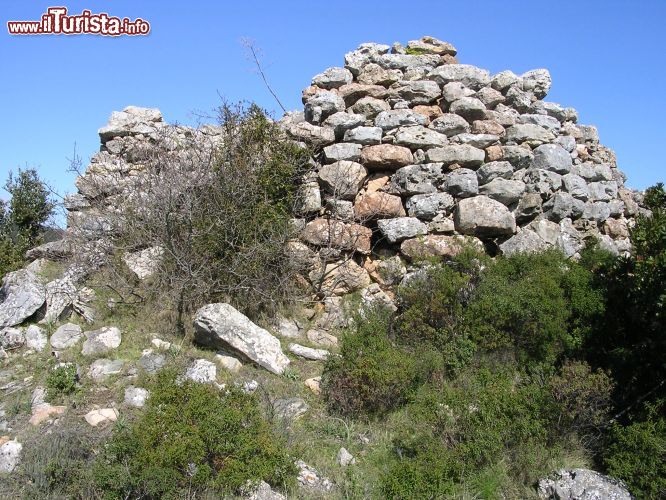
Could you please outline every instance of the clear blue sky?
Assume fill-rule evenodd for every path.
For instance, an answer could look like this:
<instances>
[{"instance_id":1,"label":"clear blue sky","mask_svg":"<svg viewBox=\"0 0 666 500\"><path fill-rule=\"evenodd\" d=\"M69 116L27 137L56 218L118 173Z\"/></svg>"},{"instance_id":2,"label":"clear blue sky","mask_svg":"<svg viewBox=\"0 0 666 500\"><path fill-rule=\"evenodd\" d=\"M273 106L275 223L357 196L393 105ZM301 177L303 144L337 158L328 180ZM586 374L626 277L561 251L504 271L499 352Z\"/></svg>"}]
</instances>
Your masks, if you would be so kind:
<instances>
[{"instance_id":1,"label":"clear blue sky","mask_svg":"<svg viewBox=\"0 0 666 500\"><path fill-rule=\"evenodd\" d=\"M278 109L238 42L243 37L253 38L264 53L264 65L272 85L288 109L300 108L300 92L315 74L330 66L342 65L344 53L369 40L389 44L430 35L451 42L458 48L460 61L496 71L507 69L520 73L533 68L549 68L554 82L548 99L578 109L581 123L598 125L601 142L615 150L631 187L642 188L666 179L662 148L666 145L665 100L666 63L666 0L640 1L537 0L475 1L287 1L245 2L207 1L174 2L145 0L54 2L77 14L85 9L133 19L139 16L152 24L150 36L111 38L90 35L21 37L7 35L6 20L38 20L52 3L42 1L2 0L0 5L2 77L0 81L0 180L3 184L9 170L32 165L61 192L74 192L74 175L66 171L75 144L85 160L100 147L96 129L105 124L111 112L132 105L160 108L168 122L194 123L194 112L211 110L219 101L218 93L229 100L253 100L271 111Z\"/></svg>"}]
</instances>

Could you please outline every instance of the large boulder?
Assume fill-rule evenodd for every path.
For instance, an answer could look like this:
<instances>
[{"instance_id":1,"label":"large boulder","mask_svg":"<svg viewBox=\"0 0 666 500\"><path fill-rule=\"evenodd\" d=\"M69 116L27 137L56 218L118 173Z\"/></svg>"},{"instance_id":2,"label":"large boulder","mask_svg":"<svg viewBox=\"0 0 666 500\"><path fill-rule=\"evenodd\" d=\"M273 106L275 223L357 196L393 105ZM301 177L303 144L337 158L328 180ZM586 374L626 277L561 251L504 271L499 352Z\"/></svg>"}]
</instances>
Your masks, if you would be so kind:
<instances>
[{"instance_id":1,"label":"large boulder","mask_svg":"<svg viewBox=\"0 0 666 500\"><path fill-rule=\"evenodd\" d=\"M4 277L2 286L0 289L0 328L17 325L29 318L39 310L44 304L46 300L46 291L44 285L42 285L35 274L29 271L23 269L9 273Z\"/></svg>"},{"instance_id":2,"label":"large boulder","mask_svg":"<svg viewBox=\"0 0 666 500\"><path fill-rule=\"evenodd\" d=\"M343 250L354 250L366 254L370 253L372 230L359 224L349 224L333 219L317 218L306 225L301 235L303 240L313 245Z\"/></svg>"},{"instance_id":3,"label":"large boulder","mask_svg":"<svg viewBox=\"0 0 666 500\"><path fill-rule=\"evenodd\" d=\"M264 329L255 324L248 318L230 305L225 303L215 303L204 306L197 311L194 319L195 341L203 345L224 350L230 350L239 354L275 374L282 374L290 362L281 349L280 341Z\"/></svg>"},{"instance_id":4,"label":"large boulder","mask_svg":"<svg viewBox=\"0 0 666 500\"><path fill-rule=\"evenodd\" d=\"M456 229L459 233L481 237L489 237L508 236L516 233L516 223L513 215L505 205L486 196L481 195L470 198L459 200L454 219Z\"/></svg>"},{"instance_id":5,"label":"large boulder","mask_svg":"<svg viewBox=\"0 0 666 500\"><path fill-rule=\"evenodd\" d=\"M422 235L427 234L428 230L426 224L414 217L398 217L398 218L378 220L378 228L390 244L399 242L408 238L412 238L418 235Z\"/></svg>"},{"instance_id":6,"label":"large boulder","mask_svg":"<svg viewBox=\"0 0 666 500\"><path fill-rule=\"evenodd\" d=\"M632 500L633 497L623 482L603 475L597 472L586 469L573 469L569 470L560 470L549 478L541 479L538 484L538 493L540 499L548 500Z\"/></svg>"}]
</instances>

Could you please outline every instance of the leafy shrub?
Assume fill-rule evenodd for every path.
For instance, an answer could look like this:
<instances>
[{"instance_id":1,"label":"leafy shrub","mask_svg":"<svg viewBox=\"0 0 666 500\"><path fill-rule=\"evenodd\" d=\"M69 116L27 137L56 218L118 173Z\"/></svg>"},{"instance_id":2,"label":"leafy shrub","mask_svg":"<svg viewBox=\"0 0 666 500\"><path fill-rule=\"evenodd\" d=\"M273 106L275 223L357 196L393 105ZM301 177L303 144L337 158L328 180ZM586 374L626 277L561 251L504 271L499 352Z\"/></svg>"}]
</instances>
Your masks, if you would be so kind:
<instances>
[{"instance_id":1,"label":"leafy shrub","mask_svg":"<svg viewBox=\"0 0 666 500\"><path fill-rule=\"evenodd\" d=\"M613 427L611 434L611 444L607 452L605 461L609 474L625 481L628 485L631 492L638 498L647 498L654 499L666 497L666 420L663 415L663 404L650 407L647 419L624 426L617 424Z\"/></svg>"},{"instance_id":2,"label":"leafy shrub","mask_svg":"<svg viewBox=\"0 0 666 500\"><path fill-rule=\"evenodd\" d=\"M223 393L215 388L187 380L178 383L174 371L166 370L160 374L148 400L145 412L134 422L116 431L95 469L95 476L100 487L111 498L125 498L129 496L145 496L151 498L179 498L184 490L190 489L194 491L208 489L228 494L237 492L249 481L265 481L272 485L283 486L290 484L295 476L295 468L282 443L273 433L263 416L255 396L246 394L236 388Z\"/></svg>"},{"instance_id":3,"label":"leafy shrub","mask_svg":"<svg viewBox=\"0 0 666 500\"><path fill-rule=\"evenodd\" d=\"M365 313L364 318L357 318L354 325L343 332L340 356L329 357L322 378L322 391L329 410L335 413L351 416L363 414L378 416L398 407L404 403L415 388L427 378L430 357L426 355L421 357L411 354L396 346L389 338L391 326L391 318L388 312L381 310L372 310Z\"/></svg>"},{"instance_id":4,"label":"leafy shrub","mask_svg":"<svg viewBox=\"0 0 666 500\"><path fill-rule=\"evenodd\" d=\"M383 493L390 498L438 498L451 496L463 482L482 483L485 488L502 488L507 478L494 482L486 473L503 462L511 463L511 456L520 448L544 450L549 446L550 404L548 392L538 383L525 378L521 380L511 371L492 372L486 369L466 371L453 383L438 387L431 385L422 388L414 402L405 409L409 421L415 423L395 440L395 453L382 484ZM534 480L544 467L544 463L535 463L530 480ZM488 497L500 497L502 491L494 491ZM504 474L517 475L523 471L509 470Z\"/></svg>"},{"instance_id":5,"label":"leafy shrub","mask_svg":"<svg viewBox=\"0 0 666 500\"><path fill-rule=\"evenodd\" d=\"M72 394L76 390L78 378L77 369L76 365L72 364L65 364L56 367L48 373L46 381L47 391L48 398L52 400L60 396Z\"/></svg>"},{"instance_id":6,"label":"leafy shrub","mask_svg":"<svg viewBox=\"0 0 666 500\"><path fill-rule=\"evenodd\" d=\"M572 349L580 346L589 318L598 313L602 307L601 298L591 286L591 273L574 262L567 261L560 252L548 251L538 254L521 254L498 259L484 271L478 285L472 294L466 317L471 336L480 348L487 350L512 348L517 359L524 361L550 362L567 349Z\"/></svg>"},{"instance_id":7,"label":"leafy shrub","mask_svg":"<svg viewBox=\"0 0 666 500\"><path fill-rule=\"evenodd\" d=\"M611 402L611 398L613 387L612 379L603 370L592 371L587 363L574 361L565 363L561 368L560 373L552 377L549 382L551 394L556 404L559 415L557 419L557 432L564 435L575 432L593 439L600 437L602 428L607 424Z\"/></svg>"}]
</instances>

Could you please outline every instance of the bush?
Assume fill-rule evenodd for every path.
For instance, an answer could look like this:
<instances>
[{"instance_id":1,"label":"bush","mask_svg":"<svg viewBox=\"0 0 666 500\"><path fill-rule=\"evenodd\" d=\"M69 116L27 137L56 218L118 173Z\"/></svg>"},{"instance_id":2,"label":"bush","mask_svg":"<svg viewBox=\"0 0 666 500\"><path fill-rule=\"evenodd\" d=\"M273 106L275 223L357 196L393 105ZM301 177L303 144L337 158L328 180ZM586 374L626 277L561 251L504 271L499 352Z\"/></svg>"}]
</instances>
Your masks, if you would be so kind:
<instances>
[{"instance_id":1,"label":"bush","mask_svg":"<svg viewBox=\"0 0 666 500\"><path fill-rule=\"evenodd\" d=\"M357 318L353 326L343 332L340 356L331 356L327 362L322 377L322 392L329 410L335 413L348 416L368 415L373 416L380 416L402 405L418 385L426 380L432 358L428 355L416 356L396 346L389 338L391 327L391 314L382 310L366 311L363 318Z\"/></svg>"},{"instance_id":2,"label":"bush","mask_svg":"<svg viewBox=\"0 0 666 500\"><path fill-rule=\"evenodd\" d=\"M186 380L179 383L174 371L166 370L159 374L144 412L135 422L117 429L95 468L95 476L99 486L111 498L141 497L158 498L180 498L185 490L199 491L208 489L227 494L237 493L248 481L257 482L263 480L272 485L283 487L290 484L295 476L295 467L282 442L271 430L261 411L255 396L246 394L236 388L223 392L211 386Z\"/></svg>"},{"instance_id":3,"label":"bush","mask_svg":"<svg viewBox=\"0 0 666 500\"><path fill-rule=\"evenodd\" d=\"M591 273L574 262L566 260L560 252L549 251L538 254L523 254L499 258L483 272L479 284L473 292L466 314L466 323L470 329L470 336L483 350L512 349L517 359L524 362L552 362L558 355L581 345L589 319L602 310L601 296L591 287L592 277Z\"/></svg>"},{"instance_id":4,"label":"bush","mask_svg":"<svg viewBox=\"0 0 666 500\"><path fill-rule=\"evenodd\" d=\"M609 475L621 479L627 483L632 494L639 498L657 499L666 497L666 420L663 416L663 404L652 406L648 411L648 417L645 421L636 422L626 426L616 424L613 428L611 434L611 443L607 451L605 461Z\"/></svg>"},{"instance_id":5,"label":"bush","mask_svg":"<svg viewBox=\"0 0 666 500\"><path fill-rule=\"evenodd\" d=\"M497 469L502 462L509 465L503 475L518 477L525 471L512 469L513 455L529 450L532 457L538 454L533 450L541 450L542 457L549 457L549 427L551 423L551 405L548 393L539 383L509 371L492 372L486 369L467 370L453 383L438 387L431 385L422 388L413 402L404 410L411 425L394 441L395 453L382 484L383 493L390 498L434 498L449 497L464 484L482 484L484 490L496 488L488 497L501 497L508 478L489 475L490 470ZM533 462L533 469L529 471L531 481L545 470L546 460Z\"/></svg>"},{"instance_id":6,"label":"bush","mask_svg":"<svg viewBox=\"0 0 666 500\"><path fill-rule=\"evenodd\" d=\"M46 381L47 391L47 397L51 400L53 400L60 396L72 394L77 388L78 375L76 365L72 364L65 364L56 367L48 373Z\"/></svg>"}]
</instances>

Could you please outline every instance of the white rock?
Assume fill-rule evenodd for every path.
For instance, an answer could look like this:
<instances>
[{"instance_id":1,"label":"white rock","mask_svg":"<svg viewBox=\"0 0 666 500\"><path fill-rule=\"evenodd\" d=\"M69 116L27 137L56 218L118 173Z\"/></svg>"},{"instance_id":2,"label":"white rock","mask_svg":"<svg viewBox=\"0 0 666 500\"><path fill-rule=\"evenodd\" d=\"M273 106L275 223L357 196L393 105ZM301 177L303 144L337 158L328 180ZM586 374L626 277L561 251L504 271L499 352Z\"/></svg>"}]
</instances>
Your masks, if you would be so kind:
<instances>
[{"instance_id":1,"label":"white rock","mask_svg":"<svg viewBox=\"0 0 666 500\"><path fill-rule=\"evenodd\" d=\"M94 427L116 421L118 417L119 413L115 408L105 408L101 409L92 410L84 416L85 419L88 424Z\"/></svg>"},{"instance_id":2,"label":"white rock","mask_svg":"<svg viewBox=\"0 0 666 500\"><path fill-rule=\"evenodd\" d=\"M231 356L221 354L217 354L215 358L216 360L222 367L231 372L234 373L238 372L242 367L242 363L236 358Z\"/></svg>"},{"instance_id":3,"label":"white rock","mask_svg":"<svg viewBox=\"0 0 666 500\"><path fill-rule=\"evenodd\" d=\"M141 280L148 278L156 272L159 267L164 250L161 246L155 246L131 253L127 253L123 256L123 260L132 272Z\"/></svg>"},{"instance_id":4,"label":"white rock","mask_svg":"<svg viewBox=\"0 0 666 500\"><path fill-rule=\"evenodd\" d=\"M117 327L105 327L93 331L85 332L86 339L83 344L82 353L84 355L95 355L104 354L119 347L122 339L121 332Z\"/></svg>"},{"instance_id":5,"label":"white rock","mask_svg":"<svg viewBox=\"0 0 666 500\"><path fill-rule=\"evenodd\" d=\"M9 473L13 472L20 462L23 445L15 440L12 441L9 441L0 446L0 473Z\"/></svg>"},{"instance_id":6,"label":"white rock","mask_svg":"<svg viewBox=\"0 0 666 500\"><path fill-rule=\"evenodd\" d=\"M80 326L72 323L67 323L67 324L60 326L53 334L50 339L50 343L53 350L62 350L67 349L77 344L82 337L82 330Z\"/></svg>"},{"instance_id":7,"label":"white rock","mask_svg":"<svg viewBox=\"0 0 666 500\"><path fill-rule=\"evenodd\" d=\"M46 335L43 330L39 327L35 325L31 325L26 328L25 334L26 346L30 349L40 352L44 350L48 343L48 339Z\"/></svg>"},{"instance_id":8,"label":"white rock","mask_svg":"<svg viewBox=\"0 0 666 500\"><path fill-rule=\"evenodd\" d=\"M35 274L26 270L20 270L6 274L0 289L0 329L9 326L18 325L27 319L40 309L46 300L46 293L45 288L39 281Z\"/></svg>"},{"instance_id":9,"label":"white rock","mask_svg":"<svg viewBox=\"0 0 666 500\"><path fill-rule=\"evenodd\" d=\"M186 378L199 383L212 383L216 382L217 368L215 364L205 359L197 359L188 368L185 374Z\"/></svg>"},{"instance_id":10,"label":"white rock","mask_svg":"<svg viewBox=\"0 0 666 500\"><path fill-rule=\"evenodd\" d=\"M330 356L330 352L326 350L322 349L316 349L304 346L299 344L291 343L288 348L290 352L296 355L306 359L318 361L325 361Z\"/></svg>"},{"instance_id":11,"label":"white rock","mask_svg":"<svg viewBox=\"0 0 666 500\"><path fill-rule=\"evenodd\" d=\"M124 400L125 404L135 407L140 408L144 406L147 399L149 395L149 391L144 388L130 386L125 389Z\"/></svg>"},{"instance_id":12,"label":"white rock","mask_svg":"<svg viewBox=\"0 0 666 500\"><path fill-rule=\"evenodd\" d=\"M337 455L337 461L342 467L346 467L352 465L356 463L356 461L352 454L348 452L347 448L341 447Z\"/></svg>"}]
</instances>

